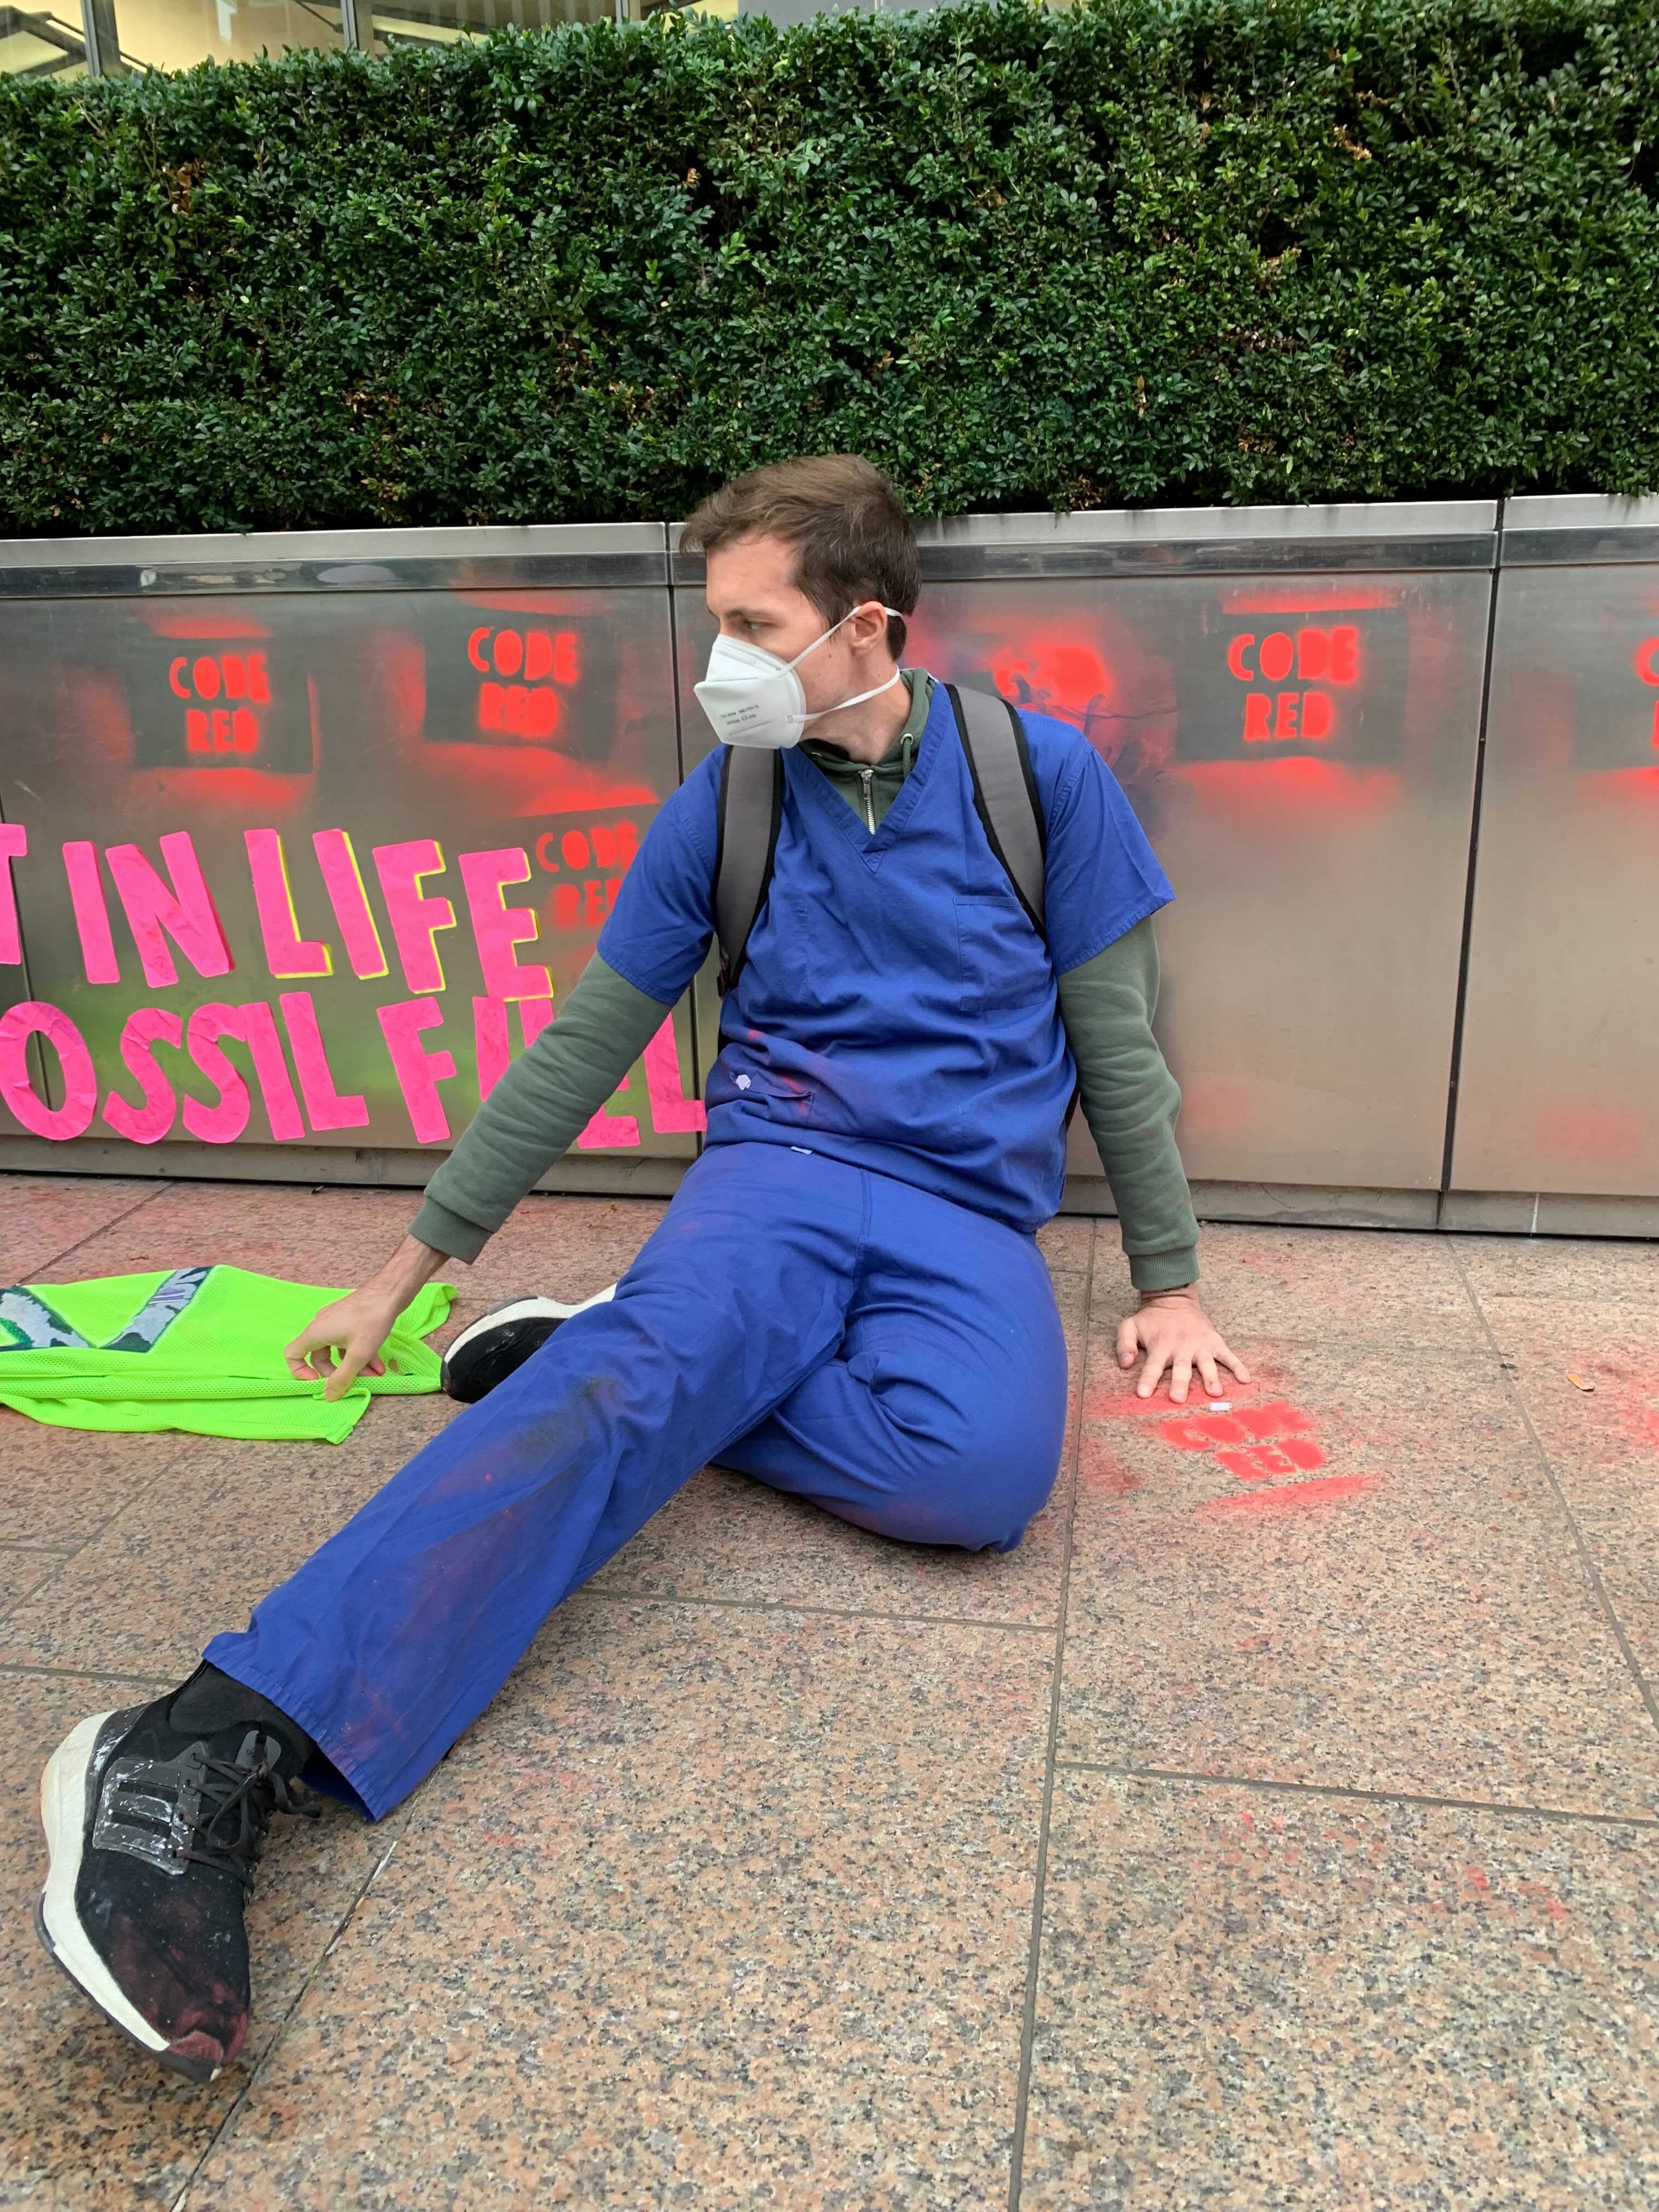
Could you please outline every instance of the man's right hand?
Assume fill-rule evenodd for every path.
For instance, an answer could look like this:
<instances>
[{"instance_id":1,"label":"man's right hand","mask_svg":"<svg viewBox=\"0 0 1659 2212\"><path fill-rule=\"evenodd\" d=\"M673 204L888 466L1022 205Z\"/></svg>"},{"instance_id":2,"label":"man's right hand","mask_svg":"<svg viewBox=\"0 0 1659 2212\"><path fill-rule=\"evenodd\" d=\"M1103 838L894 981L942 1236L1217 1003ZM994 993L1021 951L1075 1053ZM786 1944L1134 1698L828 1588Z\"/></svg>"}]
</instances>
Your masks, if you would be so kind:
<instances>
[{"instance_id":1,"label":"man's right hand","mask_svg":"<svg viewBox=\"0 0 1659 2212\"><path fill-rule=\"evenodd\" d=\"M391 1261L368 1284L326 1306L285 1350L284 1358L295 1380L322 1380L325 1400L337 1401L363 1372L377 1376L386 1372L380 1353L404 1309L443 1264L445 1255L408 1237Z\"/></svg>"},{"instance_id":2,"label":"man's right hand","mask_svg":"<svg viewBox=\"0 0 1659 2212\"><path fill-rule=\"evenodd\" d=\"M323 1379L325 1399L338 1400L362 1371L377 1376L386 1371L380 1353L397 1320L400 1309L397 1302L371 1285L322 1309L313 1320L286 1349L284 1358L295 1380Z\"/></svg>"}]
</instances>

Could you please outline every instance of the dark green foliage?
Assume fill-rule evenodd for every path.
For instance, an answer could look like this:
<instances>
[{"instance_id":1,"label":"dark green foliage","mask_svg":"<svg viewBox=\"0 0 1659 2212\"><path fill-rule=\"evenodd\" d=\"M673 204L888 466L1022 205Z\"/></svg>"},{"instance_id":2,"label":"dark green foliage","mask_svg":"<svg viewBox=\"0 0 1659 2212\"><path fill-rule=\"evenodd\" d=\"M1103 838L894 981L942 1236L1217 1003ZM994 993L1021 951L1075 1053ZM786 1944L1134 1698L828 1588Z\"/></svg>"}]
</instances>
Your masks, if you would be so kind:
<instances>
[{"instance_id":1,"label":"dark green foliage","mask_svg":"<svg viewBox=\"0 0 1659 2212\"><path fill-rule=\"evenodd\" d=\"M1659 14L1651 0L1095 0L1064 15L1008 0L908 19L840 17L781 34L768 26L575 29L388 59L309 55L142 80L0 90L0 526L23 534L673 516L726 473L799 450L858 448L884 465L918 510L1576 489L1644 491L1659 486Z\"/></svg>"}]
</instances>

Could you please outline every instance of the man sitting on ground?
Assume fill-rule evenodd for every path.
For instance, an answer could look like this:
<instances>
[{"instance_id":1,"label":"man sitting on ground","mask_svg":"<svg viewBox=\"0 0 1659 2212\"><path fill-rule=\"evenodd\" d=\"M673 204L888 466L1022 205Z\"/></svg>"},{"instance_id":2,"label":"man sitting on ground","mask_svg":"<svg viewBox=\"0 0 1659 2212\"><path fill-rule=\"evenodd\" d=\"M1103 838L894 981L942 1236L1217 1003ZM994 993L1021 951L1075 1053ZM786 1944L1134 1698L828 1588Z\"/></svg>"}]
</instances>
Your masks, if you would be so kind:
<instances>
[{"instance_id":1,"label":"man sitting on ground","mask_svg":"<svg viewBox=\"0 0 1659 2212\"><path fill-rule=\"evenodd\" d=\"M1110 1177L1140 1308L1120 1330L1119 1358L1184 1401L1194 1369L1214 1395L1221 1364L1248 1381L1198 1302L1193 1211L1173 1133L1179 1097L1149 1026L1158 974L1150 917L1172 893L1109 769L1074 728L951 690L899 659L920 586L915 534L886 481L864 460L839 455L761 468L714 495L687 526L720 631L699 695L724 744L666 801L628 873L591 967L435 1174L410 1236L370 1283L321 1312L289 1354L336 1395L375 1358L408 1300L453 1256L470 1261L609 1095L701 969L718 926L727 958L720 1055L708 1077L708 1145L616 1292L573 1315L532 1300L485 1317L450 1351L451 1385L471 1403L173 1692L143 1708L86 1719L52 1756L42 1787L52 1863L38 1920L49 1950L112 2021L165 2063L207 2080L242 2050L251 2000L242 1905L273 1809L290 1809L302 1769L381 1818L415 1787L490 1702L545 1620L704 1464L715 1460L878 1533L912 1543L1012 1551L1055 1481L1066 1408L1066 1348L1036 1232L1057 1209L1074 1091Z\"/></svg>"}]
</instances>

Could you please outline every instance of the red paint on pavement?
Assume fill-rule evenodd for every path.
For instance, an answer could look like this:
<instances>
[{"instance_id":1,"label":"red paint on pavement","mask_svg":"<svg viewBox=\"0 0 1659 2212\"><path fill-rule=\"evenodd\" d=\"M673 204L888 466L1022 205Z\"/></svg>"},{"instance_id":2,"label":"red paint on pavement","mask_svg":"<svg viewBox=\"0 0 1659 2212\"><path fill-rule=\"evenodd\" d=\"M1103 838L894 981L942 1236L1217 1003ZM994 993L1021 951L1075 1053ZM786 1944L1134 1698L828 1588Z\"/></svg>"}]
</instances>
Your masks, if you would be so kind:
<instances>
[{"instance_id":1,"label":"red paint on pavement","mask_svg":"<svg viewBox=\"0 0 1659 2212\"><path fill-rule=\"evenodd\" d=\"M1207 1450L1220 1445L1248 1445L1255 1441L1313 1430L1312 1418L1281 1401L1256 1407L1238 1408L1226 1414L1199 1414L1166 1422L1158 1431L1160 1440L1182 1449Z\"/></svg>"},{"instance_id":2,"label":"red paint on pavement","mask_svg":"<svg viewBox=\"0 0 1659 2212\"><path fill-rule=\"evenodd\" d=\"M1194 1510L1206 1514L1292 1510L1364 1492L1373 1486L1374 1478L1368 1474L1353 1474L1285 1485L1240 1496L1223 1498L1203 1502Z\"/></svg>"},{"instance_id":3,"label":"red paint on pavement","mask_svg":"<svg viewBox=\"0 0 1659 2212\"><path fill-rule=\"evenodd\" d=\"M1237 1480L1252 1483L1314 1470L1326 1464L1323 1452L1307 1433L1314 1425L1311 1417L1281 1401L1260 1407L1241 1408L1227 1414L1200 1415L1163 1422L1156 1432L1162 1441L1178 1449L1214 1452L1217 1462Z\"/></svg>"},{"instance_id":4,"label":"red paint on pavement","mask_svg":"<svg viewBox=\"0 0 1659 2212\"><path fill-rule=\"evenodd\" d=\"M1283 1399L1256 1405L1232 1403L1226 1413L1207 1413L1204 1399L1188 1407L1167 1401L1102 1394L1085 1405L1085 1419L1098 1423L1115 1417L1152 1420L1157 1437L1175 1449L1212 1455L1216 1463L1237 1481L1253 1486L1249 1494L1206 1500L1194 1509L1203 1514L1245 1510L1288 1511L1358 1494L1372 1486L1375 1478L1368 1474L1300 1480L1327 1465L1325 1452L1313 1434L1314 1419ZM1139 1486L1137 1479L1115 1469L1095 1476L1093 1486L1120 1491Z\"/></svg>"},{"instance_id":5,"label":"red paint on pavement","mask_svg":"<svg viewBox=\"0 0 1659 2212\"><path fill-rule=\"evenodd\" d=\"M1216 1455L1218 1463L1243 1481L1257 1481L1273 1476L1285 1476L1321 1468L1327 1462L1321 1449L1307 1438L1291 1437L1280 1443L1265 1443L1248 1451L1218 1451Z\"/></svg>"}]
</instances>

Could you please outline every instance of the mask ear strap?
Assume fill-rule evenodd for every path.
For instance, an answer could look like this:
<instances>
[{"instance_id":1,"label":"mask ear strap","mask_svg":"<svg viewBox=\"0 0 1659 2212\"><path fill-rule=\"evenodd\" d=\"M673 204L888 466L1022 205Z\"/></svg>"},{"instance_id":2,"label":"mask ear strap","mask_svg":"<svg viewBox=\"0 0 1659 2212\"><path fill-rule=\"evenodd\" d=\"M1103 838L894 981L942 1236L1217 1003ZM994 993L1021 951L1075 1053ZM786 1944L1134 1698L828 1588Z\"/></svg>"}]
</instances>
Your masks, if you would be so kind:
<instances>
[{"instance_id":1,"label":"mask ear strap","mask_svg":"<svg viewBox=\"0 0 1659 2212\"><path fill-rule=\"evenodd\" d=\"M863 702L884 693L903 681L902 672L896 669L891 678L883 684L862 694L854 695L851 698L836 702L833 706L802 715L804 725Z\"/></svg>"},{"instance_id":2,"label":"mask ear strap","mask_svg":"<svg viewBox=\"0 0 1659 2212\"><path fill-rule=\"evenodd\" d=\"M821 643L824 642L865 606L871 604L881 605L884 617L903 621L908 619L901 611L886 606L884 603L866 599L858 603L784 665L792 670ZM876 696L872 693L861 696Z\"/></svg>"}]
</instances>

